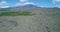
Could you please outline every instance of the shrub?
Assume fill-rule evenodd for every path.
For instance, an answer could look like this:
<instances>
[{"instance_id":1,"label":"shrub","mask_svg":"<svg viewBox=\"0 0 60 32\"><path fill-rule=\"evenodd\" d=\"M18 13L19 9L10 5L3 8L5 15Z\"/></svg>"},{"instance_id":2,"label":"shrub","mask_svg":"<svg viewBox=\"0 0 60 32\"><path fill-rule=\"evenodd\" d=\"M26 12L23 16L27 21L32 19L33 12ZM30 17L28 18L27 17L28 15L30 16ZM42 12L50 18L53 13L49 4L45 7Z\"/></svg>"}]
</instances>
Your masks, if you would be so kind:
<instances>
[{"instance_id":1,"label":"shrub","mask_svg":"<svg viewBox=\"0 0 60 32\"><path fill-rule=\"evenodd\" d=\"M4 12L0 13L0 16L32 16L33 14L28 11L23 11L21 12Z\"/></svg>"}]
</instances>

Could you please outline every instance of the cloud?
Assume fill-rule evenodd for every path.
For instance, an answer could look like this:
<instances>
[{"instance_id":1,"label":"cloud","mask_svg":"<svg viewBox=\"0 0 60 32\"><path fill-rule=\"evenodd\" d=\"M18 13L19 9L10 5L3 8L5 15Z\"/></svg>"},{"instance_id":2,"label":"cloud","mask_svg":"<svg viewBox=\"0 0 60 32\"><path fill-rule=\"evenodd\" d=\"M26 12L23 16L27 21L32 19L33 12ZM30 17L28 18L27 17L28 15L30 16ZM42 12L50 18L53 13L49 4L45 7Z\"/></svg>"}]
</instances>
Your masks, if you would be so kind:
<instances>
[{"instance_id":1,"label":"cloud","mask_svg":"<svg viewBox=\"0 0 60 32\"><path fill-rule=\"evenodd\" d=\"M21 5L20 6L29 4L36 5L35 3L31 2L27 2L23 3L17 3L17 6Z\"/></svg>"},{"instance_id":2,"label":"cloud","mask_svg":"<svg viewBox=\"0 0 60 32\"><path fill-rule=\"evenodd\" d=\"M0 4L0 8L7 8L8 6L6 5L8 5L6 1L1 1Z\"/></svg>"},{"instance_id":3,"label":"cloud","mask_svg":"<svg viewBox=\"0 0 60 32\"><path fill-rule=\"evenodd\" d=\"M27 0L20 0L20 2L15 4L17 5L15 6L19 6L20 4L20 6L29 4L36 5L34 2L30 2Z\"/></svg>"},{"instance_id":4,"label":"cloud","mask_svg":"<svg viewBox=\"0 0 60 32\"><path fill-rule=\"evenodd\" d=\"M52 0L53 3L57 3L60 2L60 0Z\"/></svg>"},{"instance_id":5,"label":"cloud","mask_svg":"<svg viewBox=\"0 0 60 32\"><path fill-rule=\"evenodd\" d=\"M25 3L24 4L24 5L29 4L35 5L35 3L31 2L27 2Z\"/></svg>"},{"instance_id":6,"label":"cloud","mask_svg":"<svg viewBox=\"0 0 60 32\"><path fill-rule=\"evenodd\" d=\"M59 6L58 8L60 8Z\"/></svg>"},{"instance_id":7,"label":"cloud","mask_svg":"<svg viewBox=\"0 0 60 32\"><path fill-rule=\"evenodd\" d=\"M26 2L28 0L20 0L20 2Z\"/></svg>"}]
</instances>

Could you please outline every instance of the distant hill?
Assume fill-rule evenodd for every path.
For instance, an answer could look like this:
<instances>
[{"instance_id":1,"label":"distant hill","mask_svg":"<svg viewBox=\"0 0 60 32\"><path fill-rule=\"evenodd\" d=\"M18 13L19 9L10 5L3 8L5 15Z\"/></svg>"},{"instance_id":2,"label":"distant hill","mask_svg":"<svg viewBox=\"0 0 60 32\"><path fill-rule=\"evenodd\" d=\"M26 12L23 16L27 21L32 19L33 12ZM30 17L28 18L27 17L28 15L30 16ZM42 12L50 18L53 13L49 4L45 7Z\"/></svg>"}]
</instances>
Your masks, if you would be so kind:
<instances>
[{"instance_id":1,"label":"distant hill","mask_svg":"<svg viewBox=\"0 0 60 32\"><path fill-rule=\"evenodd\" d=\"M29 5L19 6L13 7L5 8L1 8L0 11L9 11L14 10L12 11L17 10L25 10L33 8L40 8L36 6L31 4L27 4Z\"/></svg>"},{"instance_id":2,"label":"distant hill","mask_svg":"<svg viewBox=\"0 0 60 32\"><path fill-rule=\"evenodd\" d=\"M60 10L60 8L55 7L51 8L47 8L41 7L35 6L37 5L27 4L29 5L18 6L6 8L0 8L0 11L18 11L29 10L33 9L38 10L50 10L48 9L52 10L55 9L56 10Z\"/></svg>"}]
</instances>

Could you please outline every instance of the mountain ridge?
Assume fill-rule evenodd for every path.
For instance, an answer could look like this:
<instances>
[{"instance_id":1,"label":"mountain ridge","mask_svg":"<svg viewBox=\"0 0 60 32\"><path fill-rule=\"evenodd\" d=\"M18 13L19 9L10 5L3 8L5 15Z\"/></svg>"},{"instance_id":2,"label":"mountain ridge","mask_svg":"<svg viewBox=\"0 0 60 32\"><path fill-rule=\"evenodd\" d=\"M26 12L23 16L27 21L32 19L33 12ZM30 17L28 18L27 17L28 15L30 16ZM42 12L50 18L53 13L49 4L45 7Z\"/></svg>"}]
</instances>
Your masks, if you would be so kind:
<instances>
[{"instance_id":1,"label":"mountain ridge","mask_svg":"<svg viewBox=\"0 0 60 32\"><path fill-rule=\"evenodd\" d=\"M39 7L35 5L29 4L28 5L18 6L6 8L1 8L0 11L17 11L26 10L35 9L39 10L37 9L43 9L41 10L46 9L59 9L57 7L51 8L49 8Z\"/></svg>"}]
</instances>

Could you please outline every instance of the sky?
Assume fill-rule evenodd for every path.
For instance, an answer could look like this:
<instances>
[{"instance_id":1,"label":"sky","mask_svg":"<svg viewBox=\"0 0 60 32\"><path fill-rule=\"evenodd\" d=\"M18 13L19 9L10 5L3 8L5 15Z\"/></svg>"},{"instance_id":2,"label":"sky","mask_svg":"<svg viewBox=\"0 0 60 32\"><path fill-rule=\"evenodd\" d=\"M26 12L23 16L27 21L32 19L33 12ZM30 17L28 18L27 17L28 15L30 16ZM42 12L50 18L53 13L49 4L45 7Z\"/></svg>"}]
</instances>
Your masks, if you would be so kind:
<instances>
[{"instance_id":1,"label":"sky","mask_svg":"<svg viewBox=\"0 0 60 32\"><path fill-rule=\"evenodd\" d=\"M9 7L20 6L30 4L42 7L56 7L60 8L60 0L0 0L0 8L5 8Z\"/></svg>"}]
</instances>

